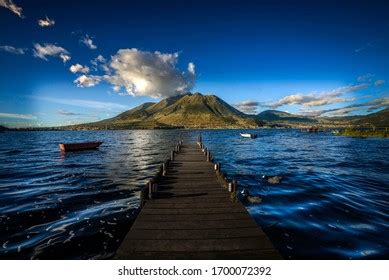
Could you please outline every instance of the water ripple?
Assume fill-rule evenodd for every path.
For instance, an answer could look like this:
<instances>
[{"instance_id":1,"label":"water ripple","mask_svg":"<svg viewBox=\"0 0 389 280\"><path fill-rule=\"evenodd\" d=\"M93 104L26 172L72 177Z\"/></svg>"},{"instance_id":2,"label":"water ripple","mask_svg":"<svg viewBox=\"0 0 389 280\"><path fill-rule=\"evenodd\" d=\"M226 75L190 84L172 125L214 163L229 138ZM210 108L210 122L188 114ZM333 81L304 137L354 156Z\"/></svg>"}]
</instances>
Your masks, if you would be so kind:
<instances>
[{"instance_id":1,"label":"water ripple","mask_svg":"<svg viewBox=\"0 0 389 280\"><path fill-rule=\"evenodd\" d=\"M158 165L169 155L180 132L191 141L195 141L199 131L156 130L128 131L10 132L0 134L0 242L0 258L17 259L97 259L111 257L131 225L138 211L140 187L154 174ZM251 193L262 197L262 204L246 205L249 212L262 227L285 258L298 259L363 259L388 258L389 210L388 174L389 166L389 145L387 139L358 139L333 136L327 133L309 134L294 130L263 130L253 130L259 137L254 140L240 138L237 130L214 130L202 131L203 139L222 168L231 178L238 180L240 188L248 188ZM60 154L57 143L100 140L105 142L98 151ZM273 185L262 179L264 175L283 175L282 183Z\"/></svg>"}]
</instances>

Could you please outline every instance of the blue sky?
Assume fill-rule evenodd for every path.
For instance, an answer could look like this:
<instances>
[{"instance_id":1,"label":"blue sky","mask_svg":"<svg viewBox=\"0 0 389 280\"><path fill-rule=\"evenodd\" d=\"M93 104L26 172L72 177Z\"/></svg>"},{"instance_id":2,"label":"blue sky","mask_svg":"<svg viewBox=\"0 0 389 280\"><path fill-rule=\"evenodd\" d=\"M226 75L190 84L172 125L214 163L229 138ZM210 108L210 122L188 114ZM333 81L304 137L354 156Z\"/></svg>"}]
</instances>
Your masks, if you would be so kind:
<instances>
[{"instance_id":1,"label":"blue sky","mask_svg":"<svg viewBox=\"0 0 389 280\"><path fill-rule=\"evenodd\" d=\"M59 125L87 122L107 118L147 101L157 101L162 98L189 91L215 94L246 112L255 114L268 108L315 116L364 114L388 107L389 51L389 25L387 1L259 1L195 1L72 1L0 0L0 124L12 126Z\"/></svg>"}]
</instances>

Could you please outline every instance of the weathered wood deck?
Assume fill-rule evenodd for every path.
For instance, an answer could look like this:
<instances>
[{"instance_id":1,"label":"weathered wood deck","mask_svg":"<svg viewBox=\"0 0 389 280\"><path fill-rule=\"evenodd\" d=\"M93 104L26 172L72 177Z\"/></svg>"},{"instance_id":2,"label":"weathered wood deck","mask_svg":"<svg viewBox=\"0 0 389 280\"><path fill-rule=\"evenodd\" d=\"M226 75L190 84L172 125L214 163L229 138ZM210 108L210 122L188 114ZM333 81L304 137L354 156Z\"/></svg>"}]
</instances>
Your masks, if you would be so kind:
<instances>
[{"instance_id":1,"label":"weathered wood deck","mask_svg":"<svg viewBox=\"0 0 389 280\"><path fill-rule=\"evenodd\" d=\"M248 213L244 206L239 202L233 202L227 189L223 188L211 162L207 162L204 154L197 145L183 145L169 165L166 170L166 174L158 180L158 191L153 194L153 199L147 201L127 235L116 253L116 259L277 259L281 258L265 234Z\"/></svg>"}]
</instances>

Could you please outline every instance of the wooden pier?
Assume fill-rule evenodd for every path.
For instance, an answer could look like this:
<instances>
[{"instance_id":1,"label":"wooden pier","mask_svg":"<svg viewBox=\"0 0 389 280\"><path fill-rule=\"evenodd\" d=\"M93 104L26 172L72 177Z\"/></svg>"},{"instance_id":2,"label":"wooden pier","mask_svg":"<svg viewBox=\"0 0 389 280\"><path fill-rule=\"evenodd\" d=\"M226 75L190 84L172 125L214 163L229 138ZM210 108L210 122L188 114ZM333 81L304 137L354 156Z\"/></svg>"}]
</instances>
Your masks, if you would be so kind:
<instances>
[{"instance_id":1,"label":"wooden pier","mask_svg":"<svg viewBox=\"0 0 389 280\"><path fill-rule=\"evenodd\" d=\"M251 217L243 205L236 198L236 182L228 182L220 169L220 165L212 162L211 154L203 145L200 138L199 143L193 145L185 144L180 140L170 159L163 164L155 178L148 183L141 193L141 200L142 208L137 218L116 253L115 259L280 259L281 257L262 230Z\"/></svg>"}]
</instances>

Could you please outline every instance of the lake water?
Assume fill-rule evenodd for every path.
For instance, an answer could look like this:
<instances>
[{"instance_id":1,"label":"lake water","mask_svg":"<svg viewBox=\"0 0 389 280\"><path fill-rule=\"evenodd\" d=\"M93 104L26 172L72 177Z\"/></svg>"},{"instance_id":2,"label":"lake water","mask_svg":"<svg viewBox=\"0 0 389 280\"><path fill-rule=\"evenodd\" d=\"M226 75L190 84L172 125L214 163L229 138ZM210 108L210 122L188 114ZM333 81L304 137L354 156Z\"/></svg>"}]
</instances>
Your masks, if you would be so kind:
<instances>
[{"instance_id":1,"label":"lake water","mask_svg":"<svg viewBox=\"0 0 389 280\"><path fill-rule=\"evenodd\" d=\"M136 216L139 203L139 190L156 171L158 165L169 156L181 132L188 141L194 142L200 131L164 130L121 131L12 132L0 133L0 259L71 259L106 258L112 256ZM238 182L240 189L245 188L251 193L260 195L263 199L262 203L255 205L246 205L250 213L266 232L285 258L323 259L330 258L352 259L389 258L389 143L388 139L335 137L327 133L310 134L294 130L278 130L262 129L253 131L259 135L257 139L240 139L238 130L209 130L201 131L205 145L211 150L216 161L221 163L223 171ZM93 141L105 141L99 150L60 154L58 147L61 142ZM279 184L271 185L261 178L265 175L282 175L285 179Z\"/></svg>"}]
</instances>

